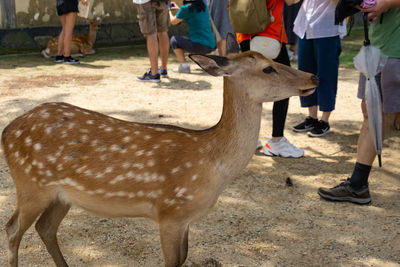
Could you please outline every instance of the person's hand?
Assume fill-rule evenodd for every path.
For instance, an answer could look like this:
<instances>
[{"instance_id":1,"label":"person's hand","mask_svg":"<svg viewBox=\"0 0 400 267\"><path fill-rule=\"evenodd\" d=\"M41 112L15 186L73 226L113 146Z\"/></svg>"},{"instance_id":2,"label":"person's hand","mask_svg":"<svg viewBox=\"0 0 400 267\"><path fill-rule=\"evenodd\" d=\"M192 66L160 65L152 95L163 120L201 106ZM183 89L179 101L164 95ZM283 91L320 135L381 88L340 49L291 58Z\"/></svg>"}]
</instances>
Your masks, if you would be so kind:
<instances>
[{"instance_id":1,"label":"person's hand","mask_svg":"<svg viewBox=\"0 0 400 267\"><path fill-rule=\"evenodd\" d=\"M88 1L89 0L80 0L82 5L83 5L87 6L89 4Z\"/></svg>"},{"instance_id":2,"label":"person's hand","mask_svg":"<svg viewBox=\"0 0 400 267\"><path fill-rule=\"evenodd\" d=\"M377 0L376 5L373 6L369 8L360 8L360 10L364 13L369 13L368 15L368 19L370 20L380 15L385 12L390 8L391 8L391 2L393 1L387 0Z\"/></svg>"},{"instance_id":3,"label":"person's hand","mask_svg":"<svg viewBox=\"0 0 400 267\"><path fill-rule=\"evenodd\" d=\"M170 6L169 9L172 10L179 10L180 7L174 2L170 2Z\"/></svg>"}]
</instances>

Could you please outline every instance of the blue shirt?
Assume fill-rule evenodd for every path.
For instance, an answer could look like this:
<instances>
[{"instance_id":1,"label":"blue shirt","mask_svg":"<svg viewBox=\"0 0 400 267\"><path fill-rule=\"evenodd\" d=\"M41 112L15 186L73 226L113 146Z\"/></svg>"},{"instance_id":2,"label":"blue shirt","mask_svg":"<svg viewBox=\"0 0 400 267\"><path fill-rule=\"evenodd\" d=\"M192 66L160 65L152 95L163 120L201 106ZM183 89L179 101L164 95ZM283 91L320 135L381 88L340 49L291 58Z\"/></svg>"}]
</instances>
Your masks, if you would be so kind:
<instances>
[{"instance_id":1,"label":"blue shirt","mask_svg":"<svg viewBox=\"0 0 400 267\"><path fill-rule=\"evenodd\" d=\"M214 36L211 28L210 21L209 13L207 5L205 5L205 10L200 12L194 9L191 13L189 10L189 5L191 4L186 4L181 7L176 15L176 17L185 21L188 26L189 30L189 37L192 42L199 43L203 45L207 46L211 48L215 48L216 44Z\"/></svg>"}]
</instances>

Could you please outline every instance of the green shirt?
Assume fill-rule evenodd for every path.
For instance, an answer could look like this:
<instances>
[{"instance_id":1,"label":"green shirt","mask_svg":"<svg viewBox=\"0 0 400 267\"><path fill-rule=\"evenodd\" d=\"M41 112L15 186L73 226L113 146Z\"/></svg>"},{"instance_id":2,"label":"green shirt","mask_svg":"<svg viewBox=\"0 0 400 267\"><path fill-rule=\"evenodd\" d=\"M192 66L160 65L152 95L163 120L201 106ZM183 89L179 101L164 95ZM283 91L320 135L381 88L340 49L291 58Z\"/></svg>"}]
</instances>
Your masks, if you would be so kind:
<instances>
[{"instance_id":1,"label":"green shirt","mask_svg":"<svg viewBox=\"0 0 400 267\"><path fill-rule=\"evenodd\" d=\"M371 44L381 49L381 51L385 56L396 58L400 58L400 7L396 7L398 8L393 8L383 14L383 20L381 25L380 21L382 15L378 17L376 21L371 25L369 33L370 37Z\"/></svg>"}]
</instances>

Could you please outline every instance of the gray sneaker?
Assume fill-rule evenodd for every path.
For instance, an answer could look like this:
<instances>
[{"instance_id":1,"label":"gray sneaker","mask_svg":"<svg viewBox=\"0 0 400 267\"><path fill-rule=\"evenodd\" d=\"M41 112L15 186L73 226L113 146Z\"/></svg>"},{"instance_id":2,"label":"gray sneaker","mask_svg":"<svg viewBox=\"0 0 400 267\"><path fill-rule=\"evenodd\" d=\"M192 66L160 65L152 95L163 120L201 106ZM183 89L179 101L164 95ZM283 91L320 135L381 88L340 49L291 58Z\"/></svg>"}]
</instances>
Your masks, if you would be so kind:
<instances>
[{"instance_id":1,"label":"gray sneaker","mask_svg":"<svg viewBox=\"0 0 400 267\"><path fill-rule=\"evenodd\" d=\"M358 204L369 204L371 201L371 199L368 186L367 185L360 189L356 191L351 187L349 179L332 188L319 188L318 193L321 197L327 200L334 201L341 201L350 202Z\"/></svg>"},{"instance_id":2,"label":"gray sneaker","mask_svg":"<svg viewBox=\"0 0 400 267\"><path fill-rule=\"evenodd\" d=\"M190 68L190 66L189 65L185 66L184 67L181 63L178 68L174 68L173 70L174 72L183 73L191 73Z\"/></svg>"}]
</instances>

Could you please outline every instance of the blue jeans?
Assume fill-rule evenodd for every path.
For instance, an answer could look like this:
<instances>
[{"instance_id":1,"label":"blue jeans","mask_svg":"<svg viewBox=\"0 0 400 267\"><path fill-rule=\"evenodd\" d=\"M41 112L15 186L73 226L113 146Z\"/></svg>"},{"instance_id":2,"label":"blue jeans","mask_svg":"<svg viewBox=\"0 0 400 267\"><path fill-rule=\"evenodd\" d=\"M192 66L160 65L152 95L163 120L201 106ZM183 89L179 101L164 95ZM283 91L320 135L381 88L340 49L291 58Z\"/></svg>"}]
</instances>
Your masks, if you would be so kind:
<instances>
[{"instance_id":1,"label":"blue jeans","mask_svg":"<svg viewBox=\"0 0 400 267\"><path fill-rule=\"evenodd\" d=\"M335 106L338 79L339 57L341 50L341 44L339 36L335 36L333 37L329 37L313 39L298 39L298 69L307 72L317 75L319 79L319 84L314 93L308 96L300 97L301 105L303 107L319 106L319 110L325 112L329 112L334 110Z\"/></svg>"},{"instance_id":2,"label":"blue jeans","mask_svg":"<svg viewBox=\"0 0 400 267\"><path fill-rule=\"evenodd\" d=\"M210 47L203 45L199 43L192 42L188 37L182 36L172 36L170 39L170 44L172 48L173 49L177 49L179 48L184 50L185 51L190 53L207 54L213 51L214 49Z\"/></svg>"}]
</instances>

